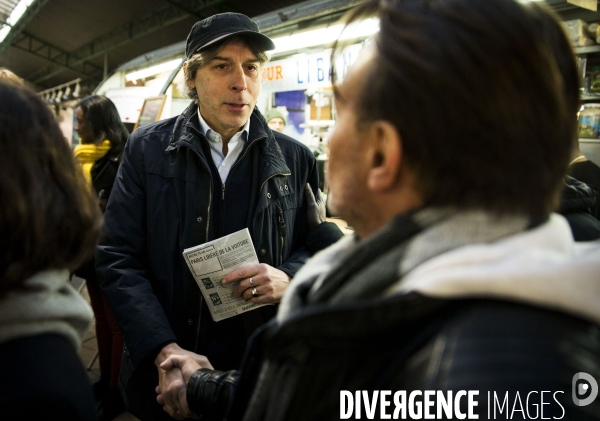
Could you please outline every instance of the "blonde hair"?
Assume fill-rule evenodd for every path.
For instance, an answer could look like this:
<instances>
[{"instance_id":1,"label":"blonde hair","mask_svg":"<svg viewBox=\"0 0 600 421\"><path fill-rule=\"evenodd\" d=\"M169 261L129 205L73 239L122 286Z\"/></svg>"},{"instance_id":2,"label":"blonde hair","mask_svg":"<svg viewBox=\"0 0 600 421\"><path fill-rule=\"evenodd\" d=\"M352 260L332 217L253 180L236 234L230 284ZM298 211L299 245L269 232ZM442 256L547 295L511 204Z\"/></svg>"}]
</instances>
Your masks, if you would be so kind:
<instances>
[{"instance_id":1,"label":"blonde hair","mask_svg":"<svg viewBox=\"0 0 600 421\"><path fill-rule=\"evenodd\" d=\"M23 79L18 76L13 72L3 67L0 67L0 79L7 79L20 84L24 84L24 83Z\"/></svg>"}]
</instances>

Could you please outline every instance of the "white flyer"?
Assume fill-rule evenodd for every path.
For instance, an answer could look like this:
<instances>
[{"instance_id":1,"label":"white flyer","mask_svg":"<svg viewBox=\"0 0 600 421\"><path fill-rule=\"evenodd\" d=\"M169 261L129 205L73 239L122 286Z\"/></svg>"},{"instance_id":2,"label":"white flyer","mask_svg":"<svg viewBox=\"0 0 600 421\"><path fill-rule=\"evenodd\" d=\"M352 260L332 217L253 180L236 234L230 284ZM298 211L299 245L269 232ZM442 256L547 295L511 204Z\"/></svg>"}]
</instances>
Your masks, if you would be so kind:
<instances>
[{"instance_id":1,"label":"white flyer","mask_svg":"<svg viewBox=\"0 0 600 421\"><path fill-rule=\"evenodd\" d=\"M226 286L222 284L223 277L246 264L259 264L248 228L239 231L212 241L184 250L183 256L202 293L210 311L211 316L215 322L261 307L267 304L255 304L242 298L234 298L233 293L240 282L236 282Z\"/></svg>"}]
</instances>

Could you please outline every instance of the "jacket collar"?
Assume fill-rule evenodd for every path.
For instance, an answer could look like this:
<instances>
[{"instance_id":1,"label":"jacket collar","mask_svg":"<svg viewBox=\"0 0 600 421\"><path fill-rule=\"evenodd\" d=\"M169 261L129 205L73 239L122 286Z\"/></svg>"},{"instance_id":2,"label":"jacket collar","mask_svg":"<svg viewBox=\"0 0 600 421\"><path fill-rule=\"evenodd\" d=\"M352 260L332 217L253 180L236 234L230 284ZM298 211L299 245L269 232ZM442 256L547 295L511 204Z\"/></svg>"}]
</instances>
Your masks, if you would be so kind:
<instances>
[{"instance_id":1,"label":"jacket collar","mask_svg":"<svg viewBox=\"0 0 600 421\"><path fill-rule=\"evenodd\" d=\"M248 145L258 142L257 146L261 149L260 157L267 165L266 172L272 174L282 173L287 174L291 172L285 162L283 155L272 131L268 126L264 118L256 106L250 117L250 130L248 136ZM201 129L197 111L199 106L193 101L180 116L176 119L167 151L173 150L181 146L188 146L202 154L202 149L200 144L202 131Z\"/></svg>"},{"instance_id":2,"label":"jacket collar","mask_svg":"<svg viewBox=\"0 0 600 421\"><path fill-rule=\"evenodd\" d=\"M121 156L123 153L123 146L119 147L114 147L110 149L104 157L105 158L109 160L114 162L118 162L120 160Z\"/></svg>"}]
</instances>

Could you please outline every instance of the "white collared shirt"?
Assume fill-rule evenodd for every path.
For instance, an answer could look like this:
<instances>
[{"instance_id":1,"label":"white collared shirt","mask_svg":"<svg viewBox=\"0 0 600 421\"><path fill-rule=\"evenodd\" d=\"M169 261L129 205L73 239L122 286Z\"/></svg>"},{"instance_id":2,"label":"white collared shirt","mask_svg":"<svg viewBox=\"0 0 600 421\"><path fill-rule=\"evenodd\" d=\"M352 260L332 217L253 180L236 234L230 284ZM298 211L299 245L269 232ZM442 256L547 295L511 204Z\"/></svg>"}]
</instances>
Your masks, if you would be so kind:
<instances>
[{"instance_id":1,"label":"white collared shirt","mask_svg":"<svg viewBox=\"0 0 600 421\"><path fill-rule=\"evenodd\" d=\"M244 127L231 138L228 144L228 152L226 157L222 152L223 142L221 135L209 127L200 112L200 108L198 108L198 113L200 124L201 133L206 137L209 142L212 158L215 165L218 170L222 183L225 183L231 168L241 153L248 138L250 120L249 118Z\"/></svg>"}]
</instances>

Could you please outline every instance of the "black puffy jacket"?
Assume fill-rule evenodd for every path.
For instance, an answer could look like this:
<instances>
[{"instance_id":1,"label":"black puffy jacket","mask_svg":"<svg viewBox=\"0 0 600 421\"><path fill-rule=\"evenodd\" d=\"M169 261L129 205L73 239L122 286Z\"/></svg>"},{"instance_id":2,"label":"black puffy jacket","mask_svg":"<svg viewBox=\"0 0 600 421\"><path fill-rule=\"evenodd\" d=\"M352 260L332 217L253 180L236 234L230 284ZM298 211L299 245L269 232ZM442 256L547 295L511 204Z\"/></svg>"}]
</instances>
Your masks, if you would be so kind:
<instances>
[{"instance_id":1,"label":"black puffy jacket","mask_svg":"<svg viewBox=\"0 0 600 421\"><path fill-rule=\"evenodd\" d=\"M570 226L575 240L578 241L592 241L600 238L600 222L595 217L591 215L590 210L594 205L596 201L596 193L594 188L570 176L565 176L564 182L565 184L561 196L559 212L566 218Z\"/></svg>"},{"instance_id":2,"label":"black puffy jacket","mask_svg":"<svg viewBox=\"0 0 600 421\"><path fill-rule=\"evenodd\" d=\"M224 372L202 369L193 374L188 385L187 398L191 409L211 420L224 419L227 410L227 420L264 421L325 420L340 419L341 391L367 391L372 399L374 391L392 391L386 413L391 416L395 409L392 397L397 391L444 391L478 390L476 413L482 419L523 419L521 409L540 419L540 403L544 402L544 419L600 420L600 398L588 406L580 407L573 404L571 387L573 376L582 370L600 381L600 332L595 325L563 313L508 301L480 299L442 300L411 293L384 300L309 308L278 326L274 323L265 327L254 337L241 372ZM362 418L353 413L349 419L382 419L379 404L373 418L367 417L362 404ZM459 400L461 413L467 414L467 398ZM407 414L405 419L422 419ZM552 391L542 397L540 391ZM508 405L501 407L506 396Z\"/></svg>"},{"instance_id":3,"label":"black puffy jacket","mask_svg":"<svg viewBox=\"0 0 600 421\"><path fill-rule=\"evenodd\" d=\"M389 391L387 416L397 409L392 396L415 393L422 409L425 391L447 392L477 391L477 419L522 419L526 409L532 416L525 419L600 419L600 398L588 406L577 406L570 392L576 373L585 372L600 381L600 330L598 326L598 244L574 244L564 218L554 215L535 227L516 232L513 224L494 219L493 225L476 213L438 211L438 219L421 222L439 210L426 208L397 215L386 225L365 239L345 238L314 257L297 276L295 284L286 293L276 321L263 328L251 341L240 373L199 370L188 380L187 399L191 409L209 419L256 421L332 420L348 413L342 390L354 397L362 390L373 400L375 392ZM359 402L362 416L354 412L349 419L382 419L379 404L373 417L366 415L367 406ZM464 419L468 398L462 398L450 419ZM439 243L453 243L456 248L431 257ZM437 419L408 413L399 419ZM496 407L496 417L488 414L499 398L501 408Z\"/></svg>"}]
</instances>

